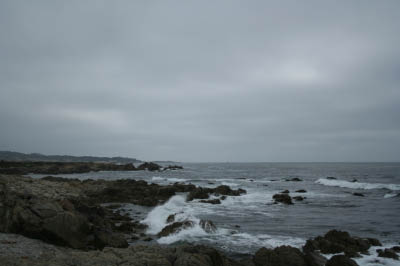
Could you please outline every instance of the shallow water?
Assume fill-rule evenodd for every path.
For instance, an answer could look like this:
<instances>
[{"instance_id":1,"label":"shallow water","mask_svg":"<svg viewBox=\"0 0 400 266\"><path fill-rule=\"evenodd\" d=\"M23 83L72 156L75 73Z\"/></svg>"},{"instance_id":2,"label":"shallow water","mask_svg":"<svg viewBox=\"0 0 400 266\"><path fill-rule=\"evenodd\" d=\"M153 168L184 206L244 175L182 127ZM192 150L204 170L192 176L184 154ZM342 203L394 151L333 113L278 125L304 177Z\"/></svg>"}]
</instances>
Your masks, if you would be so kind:
<instances>
[{"instance_id":1,"label":"shallow water","mask_svg":"<svg viewBox=\"0 0 400 266\"><path fill-rule=\"evenodd\" d=\"M185 201L185 195L174 196L165 204L150 211L143 221L149 225L149 233L156 234L165 226L168 215L178 213L177 220L190 219L198 223L200 219L212 220L219 229L214 233L208 234L198 225L174 235L162 238L157 241L167 244L185 241L208 244L230 252L253 253L262 246L276 246L287 244L300 247L308 238L323 234L333 228L349 231L352 235L377 238L389 245L398 243L400 239L400 163L200 163L198 164L183 164L185 170L158 172L103 172L62 176L84 179L89 178L117 179L122 178L142 179L152 183L165 184L177 182L191 183L199 186L214 187L222 184L230 186L235 189L242 188L247 190L247 194L237 197L229 197L219 205ZM291 196L306 196L305 200L290 206L272 203L272 195L287 189ZM363 265L375 265L373 261L377 257L371 256L357 260ZM301 178L301 182L285 181L294 177ZM354 192L363 193L364 197L353 196ZM300 189L305 189L307 193L294 193ZM335 180L326 178L335 176Z\"/></svg>"}]
</instances>

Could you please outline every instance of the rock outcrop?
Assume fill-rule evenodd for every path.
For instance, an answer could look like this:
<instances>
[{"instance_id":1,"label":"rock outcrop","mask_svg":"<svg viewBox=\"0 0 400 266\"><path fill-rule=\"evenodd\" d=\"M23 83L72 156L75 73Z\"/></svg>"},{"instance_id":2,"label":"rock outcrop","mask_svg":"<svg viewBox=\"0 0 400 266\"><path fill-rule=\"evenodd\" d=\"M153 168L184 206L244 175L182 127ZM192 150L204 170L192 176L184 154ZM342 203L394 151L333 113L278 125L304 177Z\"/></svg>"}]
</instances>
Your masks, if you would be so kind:
<instances>
[{"instance_id":1,"label":"rock outcrop","mask_svg":"<svg viewBox=\"0 0 400 266\"><path fill-rule=\"evenodd\" d=\"M289 246L281 246L274 249L261 248L255 253L253 261L256 266L307 266L307 264L303 253L299 249Z\"/></svg>"},{"instance_id":2,"label":"rock outcrop","mask_svg":"<svg viewBox=\"0 0 400 266\"><path fill-rule=\"evenodd\" d=\"M306 253L318 250L325 254L332 254L344 252L348 257L352 257L357 256L359 252L367 252L369 248L373 245L380 245L380 242L376 239L367 238L351 237L349 233L343 231L331 230L323 236L319 236L313 239L309 239L303 247L303 251Z\"/></svg>"},{"instance_id":3,"label":"rock outcrop","mask_svg":"<svg viewBox=\"0 0 400 266\"><path fill-rule=\"evenodd\" d=\"M275 203L283 203L289 205L293 204L292 199L288 194L284 193L280 194L277 194L273 195L273 199L275 200Z\"/></svg>"},{"instance_id":4,"label":"rock outcrop","mask_svg":"<svg viewBox=\"0 0 400 266\"><path fill-rule=\"evenodd\" d=\"M152 162L146 162L140 165L136 168L132 163L122 164L95 162L59 162L37 161L33 162L25 161L0 161L0 174L27 174L31 173L40 174L61 174L84 173L94 171L94 172L101 171L134 171L141 170L158 171L167 169L174 170L183 169L183 167L175 165L164 168L157 164Z\"/></svg>"}]
</instances>

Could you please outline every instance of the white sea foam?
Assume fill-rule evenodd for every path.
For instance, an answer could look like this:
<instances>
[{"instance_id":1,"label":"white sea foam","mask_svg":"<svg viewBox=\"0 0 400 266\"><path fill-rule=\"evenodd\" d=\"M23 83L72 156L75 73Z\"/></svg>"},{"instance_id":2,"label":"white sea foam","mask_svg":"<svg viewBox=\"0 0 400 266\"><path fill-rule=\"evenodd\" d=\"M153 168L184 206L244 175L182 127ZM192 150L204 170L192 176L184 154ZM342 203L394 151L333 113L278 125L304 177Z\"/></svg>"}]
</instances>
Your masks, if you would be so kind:
<instances>
[{"instance_id":1,"label":"white sea foam","mask_svg":"<svg viewBox=\"0 0 400 266\"><path fill-rule=\"evenodd\" d=\"M389 198L396 197L400 195L400 193L387 193L389 194L385 194L384 197L385 198Z\"/></svg>"},{"instance_id":2,"label":"white sea foam","mask_svg":"<svg viewBox=\"0 0 400 266\"><path fill-rule=\"evenodd\" d=\"M143 223L148 225L147 234L156 234L162 230L166 226L167 222L166 221L169 215L177 213L182 213L185 208L185 196L181 195L174 196L168 201L163 205L158 206L153 209L142 222Z\"/></svg>"},{"instance_id":3,"label":"white sea foam","mask_svg":"<svg viewBox=\"0 0 400 266\"><path fill-rule=\"evenodd\" d=\"M166 237L163 237L158 240L159 243L166 244L172 243L177 241L185 239L196 238L209 234L203 230L203 229L200 225L200 219L195 216L196 210L192 207L191 203L187 203L185 195L176 195L163 205L157 207L152 210L142 222L143 223L148 225L147 234L157 234L168 224L167 221L168 216L175 213L175 217L174 221L182 221L189 220L193 222L195 226L188 228L184 229L175 234L170 235Z\"/></svg>"},{"instance_id":4,"label":"white sea foam","mask_svg":"<svg viewBox=\"0 0 400 266\"><path fill-rule=\"evenodd\" d=\"M396 190L400 190L400 184L392 184L372 183L352 182L347 181L343 180L334 180L321 178L314 182L320 184L327 186L333 186L346 188L359 189L364 189L368 190L373 189L383 189Z\"/></svg>"},{"instance_id":5,"label":"white sea foam","mask_svg":"<svg viewBox=\"0 0 400 266\"><path fill-rule=\"evenodd\" d=\"M223 182L220 184L224 185L229 186L239 186L239 184L231 182Z\"/></svg>"},{"instance_id":6,"label":"white sea foam","mask_svg":"<svg viewBox=\"0 0 400 266\"><path fill-rule=\"evenodd\" d=\"M378 255L376 251L378 249L383 249L391 247L395 245L386 245L382 247L371 247L368 251L370 255L363 255L362 253L360 258L354 258L355 261L361 266L383 266L381 265L388 266L398 266L400 265L400 261L389 258L378 257Z\"/></svg>"},{"instance_id":7,"label":"white sea foam","mask_svg":"<svg viewBox=\"0 0 400 266\"><path fill-rule=\"evenodd\" d=\"M379 246L371 247L368 251L369 255L361 254L361 258L353 258L357 263L358 265L363 266L400 266L400 261L389 258L378 257L378 255L376 251L378 249L383 249L391 247L395 245L384 245L383 247ZM322 254L325 258L329 259L335 255L342 255L345 253L338 253L336 254Z\"/></svg>"}]
</instances>

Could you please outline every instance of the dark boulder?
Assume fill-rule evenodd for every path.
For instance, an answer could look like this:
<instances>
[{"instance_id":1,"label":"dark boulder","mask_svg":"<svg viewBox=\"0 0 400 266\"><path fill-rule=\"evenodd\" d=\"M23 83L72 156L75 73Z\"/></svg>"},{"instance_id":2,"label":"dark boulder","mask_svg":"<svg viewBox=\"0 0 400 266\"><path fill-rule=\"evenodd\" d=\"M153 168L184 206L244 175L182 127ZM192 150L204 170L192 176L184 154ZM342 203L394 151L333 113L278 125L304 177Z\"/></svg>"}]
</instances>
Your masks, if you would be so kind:
<instances>
[{"instance_id":1,"label":"dark boulder","mask_svg":"<svg viewBox=\"0 0 400 266\"><path fill-rule=\"evenodd\" d=\"M367 252L371 245L368 239L364 239L356 237L351 237L348 232L333 230L328 231L324 237L319 236L313 239L309 239L303 247L303 252L308 252L316 250L320 250L323 254L333 254L337 253L346 252L349 254L354 254L354 252Z\"/></svg>"},{"instance_id":2,"label":"dark boulder","mask_svg":"<svg viewBox=\"0 0 400 266\"><path fill-rule=\"evenodd\" d=\"M308 266L323 266L326 264L327 260L327 259L318 252L316 251L312 251L314 252L307 252L304 257L306 262Z\"/></svg>"},{"instance_id":3,"label":"dark boulder","mask_svg":"<svg viewBox=\"0 0 400 266\"><path fill-rule=\"evenodd\" d=\"M253 261L256 266L307 266L304 255L299 249L289 246L281 246L273 249L262 248L257 251L254 256Z\"/></svg>"},{"instance_id":4,"label":"dark boulder","mask_svg":"<svg viewBox=\"0 0 400 266\"><path fill-rule=\"evenodd\" d=\"M208 199L209 197L210 190L205 188L201 188L199 187L189 193L187 196L187 201L192 201L194 199Z\"/></svg>"},{"instance_id":5,"label":"dark boulder","mask_svg":"<svg viewBox=\"0 0 400 266\"><path fill-rule=\"evenodd\" d=\"M364 197L364 194L356 192L354 192L353 195L355 196Z\"/></svg>"},{"instance_id":6,"label":"dark boulder","mask_svg":"<svg viewBox=\"0 0 400 266\"><path fill-rule=\"evenodd\" d=\"M138 170L142 170L155 171L160 171L161 167L161 166L152 162L146 162L142 164L137 167Z\"/></svg>"},{"instance_id":7,"label":"dark boulder","mask_svg":"<svg viewBox=\"0 0 400 266\"><path fill-rule=\"evenodd\" d=\"M353 260L344 255L336 255L327 261L326 266L358 266L358 264Z\"/></svg>"},{"instance_id":8,"label":"dark boulder","mask_svg":"<svg viewBox=\"0 0 400 266\"><path fill-rule=\"evenodd\" d=\"M326 179L331 180L338 180L336 179L338 178L329 176L327 177L326 178Z\"/></svg>"},{"instance_id":9,"label":"dark boulder","mask_svg":"<svg viewBox=\"0 0 400 266\"><path fill-rule=\"evenodd\" d=\"M301 189L294 192L298 193L306 193L307 191L303 189Z\"/></svg>"},{"instance_id":10,"label":"dark boulder","mask_svg":"<svg viewBox=\"0 0 400 266\"><path fill-rule=\"evenodd\" d=\"M400 246L393 246L391 249L397 253L399 253L400 251Z\"/></svg>"},{"instance_id":11,"label":"dark boulder","mask_svg":"<svg viewBox=\"0 0 400 266\"><path fill-rule=\"evenodd\" d=\"M389 258L396 260L400 259L398 258L400 257L396 254L395 250L391 249L387 249L381 250L383 249L379 249L377 250L378 256L378 257L382 257Z\"/></svg>"},{"instance_id":12,"label":"dark boulder","mask_svg":"<svg viewBox=\"0 0 400 266\"><path fill-rule=\"evenodd\" d=\"M289 190L285 190L281 192L279 193L282 193L286 194L290 193Z\"/></svg>"},{"instance_id":13,"label":"dark boulder","mask_svg":"<svg viewBox=\"0 0 400 266\"><path fill-rule=\"evenodd\" d=\"M273 198L277 204L277 202L283 203L289 205L293 204L292 199L288 194L275 194L274 196L273 194Z\"/></svg>"},{"instance_id":14,"label":"dark boulder","mask_svg":"<svg viewBox=\"0 0 400 266\"><path fill-rule=\"evenodd\" d=\"M381 242L377 239L373 238L367 238L368 242L373 246L382 246Z\"/></svg>"}]
</instances>

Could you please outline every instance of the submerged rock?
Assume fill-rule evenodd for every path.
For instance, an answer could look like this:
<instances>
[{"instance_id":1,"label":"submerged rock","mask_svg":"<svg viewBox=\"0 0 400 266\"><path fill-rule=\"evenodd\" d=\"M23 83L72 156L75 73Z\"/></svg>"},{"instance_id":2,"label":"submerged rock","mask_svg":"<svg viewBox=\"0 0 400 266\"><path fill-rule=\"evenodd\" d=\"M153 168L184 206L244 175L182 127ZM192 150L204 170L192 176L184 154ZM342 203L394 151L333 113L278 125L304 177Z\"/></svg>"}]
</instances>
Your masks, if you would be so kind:
<instances>
[{"instance_id":1,"label":"submerged rock","mask_svg":"<svg viewBox=\"0 0 400 266\"><path fill-rule=\"evenodd\" d=\"M172 214L168 216L166 220L167 223L171 223L175 221L175 215L177 214Z\"/></svg>"},{"instance_id":2,"label":"submerged rock","mask_svg":"<svg viewBox=\"0 0 400 266\"><path fill-rule=\"evenodd\" d=\"M304 201L302 200L306 199L306 197L299 196L295 196L291 198L297 201Z\"/></svg>"},{"instance_id":3,"label":"submerged rock","mask_svg":"<svg viewBox=\"0 0 400 266\"><path fill-rule=\"evenodd\" d=\"M289 205L293 204L292 199L288 194L276 194L272 196L276 203L277 202L283 203Z\"/></svg>"},{"instance_id":4,"label":"submerged rock","mask_svg":"<svg viewBox=\"0 0 400 266\"><path fill-rule=\"evenodd\" d=\"M364 194L356 192L354 192L353 195L355 196L364 197Z\"/></svg>"},{"instance_id":5,"label":"submerged rock","mask_svg":"<svg viewBox=\"0 0 400 266\"><path fill-rule=\"evenodd\" d=\"M306 193L307 191L303 189L301 189L294 192L298 193Z\"/></svg>"},{"instance_id":6,"label":"submerged rock","mask_svg":"<svg viewBox=\"0 0 400 266\"><path fill-rule=\"evenodd\" d=\"M288 182L290 181L297 182L304 181L301 179L296 177L294 178L284 180Z\"/></svg>"}]
</instances>

